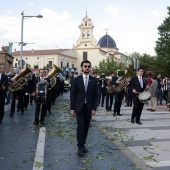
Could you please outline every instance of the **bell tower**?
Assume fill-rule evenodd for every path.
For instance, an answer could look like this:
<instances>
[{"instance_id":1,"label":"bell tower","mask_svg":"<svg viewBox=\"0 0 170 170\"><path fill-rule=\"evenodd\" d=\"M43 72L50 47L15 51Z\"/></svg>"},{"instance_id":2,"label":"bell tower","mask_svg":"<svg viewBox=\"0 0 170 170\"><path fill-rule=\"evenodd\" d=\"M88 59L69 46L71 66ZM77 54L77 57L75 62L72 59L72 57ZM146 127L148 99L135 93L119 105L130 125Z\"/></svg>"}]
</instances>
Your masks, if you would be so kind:
<instances>
[{"instance_id":1,"label":"bell tower","mask_svg":"<svg viewBox=\"0 0 170 170\"><path fill-rule=\"evenodd\" d=\"M81 23L78 28L80 29L80 34L79 38L76 43L76 47L81 45L85 46L83 45L87 46L86 45L90 46L88 45L92 45L96 46L96 41L93 35L93 30L94 26L90 18L87 17L87 13L86 11L86 16L83 18Z\"/></svg>"}]
</instances>

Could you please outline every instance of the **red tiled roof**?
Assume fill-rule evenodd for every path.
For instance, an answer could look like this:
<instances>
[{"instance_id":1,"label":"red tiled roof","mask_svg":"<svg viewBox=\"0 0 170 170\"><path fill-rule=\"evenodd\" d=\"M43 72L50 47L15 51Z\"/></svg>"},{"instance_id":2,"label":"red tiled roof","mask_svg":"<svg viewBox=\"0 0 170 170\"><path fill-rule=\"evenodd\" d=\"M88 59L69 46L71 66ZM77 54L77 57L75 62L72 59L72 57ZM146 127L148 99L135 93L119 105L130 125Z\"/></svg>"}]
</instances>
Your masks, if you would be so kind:
<instances>
[{"instance_id":1,"label":"red tiled roof","mask_svg":"<svg viewBox=\"0 0 170 170\"><path fill-rule=\"evenodd\" d=\"M23 51L23 55L44 55L53 54L57 54L64 51L69 50L71 49L48 49L46 50L25 50ZM18 55L20 55L20 51L14 51L16 52L12 52L12 54L13 56Z\"/></svg>"}]
</instances>

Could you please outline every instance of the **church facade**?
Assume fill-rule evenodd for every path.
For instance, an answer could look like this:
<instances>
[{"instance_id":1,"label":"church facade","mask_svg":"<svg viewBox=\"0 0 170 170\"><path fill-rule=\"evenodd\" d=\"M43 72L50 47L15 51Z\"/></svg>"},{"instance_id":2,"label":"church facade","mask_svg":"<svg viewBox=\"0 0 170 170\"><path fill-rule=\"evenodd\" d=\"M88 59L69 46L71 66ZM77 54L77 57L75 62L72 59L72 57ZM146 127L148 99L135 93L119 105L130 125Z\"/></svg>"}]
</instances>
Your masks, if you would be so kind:
<instances>
[{"instance_id":1,"label":"church facade","mask_svg":"<svg viewBox=\"0 0 170 170\"><path fill-rule=\"evenodd\" d=\"M119 52L115 42L113 38L107 34L101 37L98 42L96 40L93 35L93 30L94 26L91 19L87 17L87 14L82 20L81 24L79 25L80 35L75 45L73 45L72 49L65 49L33 50L23 51L23 55L22 59L24 60L24 64L29 64L33 69L35 65L38 65L38 69L48 65L51 66L54 64L61 68L64 67L70 68L70 71L72 68L76 68L79 73L80 71L80 63L84 60L88 59L87 60L91 61L92 65L92 67L99 66L99 62L108 57L113 57L116 63L121 63L119 62L126 64L126 59L125 55ZM16 67L19 65L20 55L20 51L16 51L12 53L14 58L14 61L13 66Z\"/></svg>"}]
</instances>

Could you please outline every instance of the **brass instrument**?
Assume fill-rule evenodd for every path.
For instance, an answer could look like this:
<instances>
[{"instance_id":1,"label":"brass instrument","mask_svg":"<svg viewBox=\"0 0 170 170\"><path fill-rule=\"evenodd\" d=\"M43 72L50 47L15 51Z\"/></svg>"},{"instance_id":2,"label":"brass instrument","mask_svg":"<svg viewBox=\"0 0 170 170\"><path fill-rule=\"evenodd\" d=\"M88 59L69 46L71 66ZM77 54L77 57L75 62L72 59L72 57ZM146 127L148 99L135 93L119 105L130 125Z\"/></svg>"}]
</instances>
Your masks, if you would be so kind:
<instances>
[{"instance_id":1,"label":"brass instrument","mask_svg":"<svg viewBox=\"0 0 170 170\"><path fill-rule=\"evenodd\" d=\"M112 93L113 91L112 92L112 87L110 81L111 81L110 78L106 78L106 88L107 92Z\"/></svg>"},{"instance_id":2,"label":"brass instrument","mask_svg":"<svg viewBox=\"0 0 170 170\"><path fill-rule=\"evenodd\" d=\"M20 73L15 75L12 79L16 80L14 81L16 82L9 82L9 88L8 86L9 91L14 92L20 89L28 82L27 78L24 77L29 73L33 71L27 66L20 72Z\"/></svg>"},{"instance_id":3,"label":"brass instrument","mask_svg":"<svg viewBox=\"0 0 170 170\"><path fill-rule=\"evenodd\" d=\"M51 71L47 74L47 76L45 77L50 79L51 88L49 90L53 88L56 84L56 76L60 71L58 67L54 64L53 63L53 67Z\"/></svg>"},{"instance_id":4,"label":"brass instrument","mask_svg":"<svg viewBox=\"0 0 170 170\"><path fill-rule=\"evenodd\" d=\"M115 92L119 92L123 90L127 85L128 83L127 79L131 74L132 76L132 72L127 68L125 68L125 75L121 77L120 76L116 82L116 84L111 86L111 89Z\"/></svg>"}]
</instances>

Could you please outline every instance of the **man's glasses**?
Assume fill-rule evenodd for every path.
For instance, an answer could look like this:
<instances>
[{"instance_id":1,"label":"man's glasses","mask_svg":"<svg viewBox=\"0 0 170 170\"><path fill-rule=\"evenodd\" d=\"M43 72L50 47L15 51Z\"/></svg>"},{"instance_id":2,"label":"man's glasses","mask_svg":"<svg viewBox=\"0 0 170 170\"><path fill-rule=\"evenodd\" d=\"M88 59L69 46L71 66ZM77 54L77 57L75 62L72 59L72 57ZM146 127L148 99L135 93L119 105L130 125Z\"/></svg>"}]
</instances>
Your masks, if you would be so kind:
<instances>
[{"instance_id":1,"label":"man's glasses","mask_svg":"<svg viewBox=\"0 0 170 170\"><path fill-rule=\"evenodd\" d=\"M91 66L84 65L83 67L86 68L88 67L89 69Z\"/></svg>"}]
</instances>

